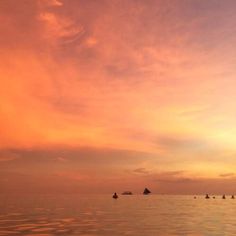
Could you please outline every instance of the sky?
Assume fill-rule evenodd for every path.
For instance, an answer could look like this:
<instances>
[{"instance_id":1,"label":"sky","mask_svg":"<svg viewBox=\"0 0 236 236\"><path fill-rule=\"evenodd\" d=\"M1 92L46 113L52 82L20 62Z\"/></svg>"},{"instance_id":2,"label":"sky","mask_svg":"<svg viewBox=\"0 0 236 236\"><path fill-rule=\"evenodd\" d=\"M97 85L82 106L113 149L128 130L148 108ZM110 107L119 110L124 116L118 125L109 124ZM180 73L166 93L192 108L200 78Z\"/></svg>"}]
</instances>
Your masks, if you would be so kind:
<instances>
[{"instance_id":1,"label":"sky","mask_svg":"<svg viewBox=\"0 0 236 236\"><path fill-rule=\"evenodd\" d=\"M121 192L127 190L140 194L146 186L154 193L181 194L202 194L207 192L217 194L236 194L236 67L236 1L232 0L127 0L101 0L97 1L77 0L0 0L0 7L0 119L0 183L2 192L21 193L104 193Z\"/></svg>"}]
</instances>

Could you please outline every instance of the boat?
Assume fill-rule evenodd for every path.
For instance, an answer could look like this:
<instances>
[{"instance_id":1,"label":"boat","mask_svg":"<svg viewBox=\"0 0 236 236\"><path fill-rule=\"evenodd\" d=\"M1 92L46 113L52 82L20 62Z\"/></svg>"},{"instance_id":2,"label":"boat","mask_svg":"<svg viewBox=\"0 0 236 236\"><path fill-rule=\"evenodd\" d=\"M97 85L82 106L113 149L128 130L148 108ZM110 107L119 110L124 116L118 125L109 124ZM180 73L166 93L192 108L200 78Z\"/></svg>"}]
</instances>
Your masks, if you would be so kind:
<instances>
[{"instance_id":1,"label":"boat","mask_svg":"<svg viewBox=\"0 0 236 236\"><path fill-rule=\"evenodd\" d=\"M124 195L131 195L134 194L130 191L125 191L121 194Z\"/></svg>"},{"instance_id":2,"label":"boat","mask_svg":"<svg viewBox=\"0 0 236 236\"><path fill-rule=\"evenodd\" d=\"M143 192L144 195L147 195L151 193L151 191L147 188L145 188Z\"/></svg>"},{"instance_id":3,"label":"boat","mask_svg":"<svg viewBox=\"0 0 236 236\"><path fill-rule=\"evenodd\" d=\"M119 198L118 197L117 193L115 192L112 197L115 199Z\"/></svg>"}]
</instances>

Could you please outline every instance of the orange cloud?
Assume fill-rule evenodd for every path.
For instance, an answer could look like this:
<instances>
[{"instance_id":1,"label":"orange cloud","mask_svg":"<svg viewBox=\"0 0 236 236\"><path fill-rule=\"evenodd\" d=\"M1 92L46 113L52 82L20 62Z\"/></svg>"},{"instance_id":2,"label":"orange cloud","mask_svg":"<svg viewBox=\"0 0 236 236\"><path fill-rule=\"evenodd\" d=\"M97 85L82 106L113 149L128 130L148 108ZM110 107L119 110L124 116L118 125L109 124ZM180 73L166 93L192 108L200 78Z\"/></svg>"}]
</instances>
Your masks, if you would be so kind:
<instances>
[{"instance_id":1,"label":"orange cloud","mask_svg":"<svg viewBox=\"0 0 236 236\"><path fill-rule=\"evenodd\" d=\"M117 159L122 158L111 152L110 168L118 175L108 180L122 187L119 178L126 182L135 183L135 177L123 174L123 169L132 169L140 173L151 169L154 173L173 172L185 169L184 179L199 178L216 180L221 173L232 173L235 166L235 114L235 76L234 49L235 35L233 31L236 19L232 13L233 5L222 3L205 3L185 2L169 4L161 0L145 3L128 1L124 3L113 1L90 2L49 0L32 1L27 4L17 4L12 0L0 2L0 20L5 23L0 25L0 42L1 58L0 73L0 150L48 150L65 149L96 148L103 150L131 151L135 153L136 164L123 162L122 170L114 168ZM58 153L52 156L64 167L58 172L67 173L67 165L72 165L63 154ZM98 166L98 178L101 182L106 179L101 173L104 167ZM2 156L2 160L11 160L11 155L7 156ZM101 159L97 158L93 165L98 164ZM95 171L88 168L88 175ZM15 167L14 171L19 172L19 167ZM24 162L27 167L27 157ZM129 160L134 158L128 155ZM146 179L140 182L145 183Z\"/></svg>"}]
</instances>

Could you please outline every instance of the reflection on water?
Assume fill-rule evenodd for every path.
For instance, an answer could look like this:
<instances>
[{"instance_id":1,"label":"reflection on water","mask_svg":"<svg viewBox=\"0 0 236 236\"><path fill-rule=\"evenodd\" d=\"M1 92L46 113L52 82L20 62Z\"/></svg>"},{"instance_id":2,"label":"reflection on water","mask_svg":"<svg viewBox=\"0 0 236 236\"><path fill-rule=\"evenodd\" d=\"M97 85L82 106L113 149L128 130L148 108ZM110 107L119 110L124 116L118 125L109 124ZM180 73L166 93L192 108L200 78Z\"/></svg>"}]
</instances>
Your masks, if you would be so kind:
<instances>
[{"instance_id":1,"label":"reflection on water","mask_svg":"<svg viewBox=\"0 0 236 236\"><path fill-rule=\"evenodd\" d=\"M121 196L116 200L112 199L111 195L19 195L15 196L9 195L0 195L0 236L11 235L41 236L62 235L79 235L83 236L108 235L187 235L195 236L208 235L235 235L236 229L236 200L228 198L223 201L220 196L215 199L204 199L204 196L200 196L195 199L191 196L177 196L157 195L145 196L141 195Z\"/></svg>"}]
</instances>

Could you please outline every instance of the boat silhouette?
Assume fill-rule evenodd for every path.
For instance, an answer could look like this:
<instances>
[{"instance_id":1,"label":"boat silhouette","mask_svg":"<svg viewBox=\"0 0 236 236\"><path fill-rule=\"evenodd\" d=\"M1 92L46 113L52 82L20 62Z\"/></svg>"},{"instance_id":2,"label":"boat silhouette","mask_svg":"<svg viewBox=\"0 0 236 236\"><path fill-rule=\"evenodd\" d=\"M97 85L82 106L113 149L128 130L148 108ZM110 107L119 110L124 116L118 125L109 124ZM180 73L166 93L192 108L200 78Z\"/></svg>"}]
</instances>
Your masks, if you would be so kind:
<instances>
[{"instance_id":1,"label":"boat silhouette","mask_svg":"<svg viewBox=\"0 0 236 236\"><path fill-rule=\"evenodd\" d=\"M112 197L115 199L119 198L118 197L117 193L115 192Z\"/></svg>"},{"instance_id":2,"label":"boat silhouette","mask_svg":"<svg viewBox=\"0 0 236 236\"><path fill-rule=\"evenodd\" d=\"M147 188L145 188L143 192L144 195L147 195L151 193L151 191Z\"/></svg>"},{"instance_id":3,"label":"boat silhouette","mask_svg":"<svg viewBox=\"0 0 236 236\"><path fill-rule=\"evenodd\" d=\"M124 195L131 195L134 194L130 191L125 191L121 194Z\"/></svg>"}]
</instances>

